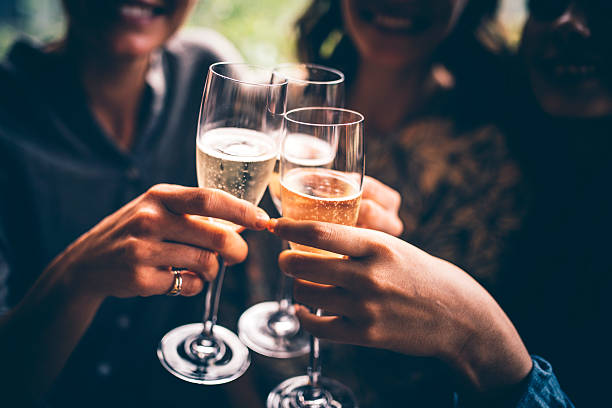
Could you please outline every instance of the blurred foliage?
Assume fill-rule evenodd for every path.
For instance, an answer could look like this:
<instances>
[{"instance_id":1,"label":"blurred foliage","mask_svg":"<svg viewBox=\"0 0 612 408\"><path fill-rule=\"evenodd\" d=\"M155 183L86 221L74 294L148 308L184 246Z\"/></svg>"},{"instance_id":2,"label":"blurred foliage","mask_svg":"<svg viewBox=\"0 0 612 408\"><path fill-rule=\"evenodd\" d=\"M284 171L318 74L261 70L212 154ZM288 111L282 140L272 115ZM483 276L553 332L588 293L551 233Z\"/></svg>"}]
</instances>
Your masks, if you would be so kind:
<instances>
[{"instance_id":1,"label":"blurred foliage","mask_svg":"<svg viewBox=\"0 0 612 408\"><path fill-rule=\"evenodd\" d=\"M280 62L296 60L294 22L308 4L310 0L199 0L187 24L189 26L203 26L213 28L228 37L239 49L248 62L270 65ZM64 26L60 0L0 0L0 57L3 56L17 36L25 34L35 37L42 41L48 41L62 35ZM524 21L524 0L502 0L499 25L508 43L514 47L518 42L521 28Z\"/></svg>"},{"instance_id":2,"label":"blurred foliage","mask_svg":"<svg viewBox=\"0 0 612 408\"><path fill-rule=\"evenodd\" d=\"M309 0L200 0L197 5L187 25L210 27L220 32L230 39L239 49L247 61L266 65L295 60L295 32L293 27L296 20L308 4Z\"/></svg>"}]
</instances>

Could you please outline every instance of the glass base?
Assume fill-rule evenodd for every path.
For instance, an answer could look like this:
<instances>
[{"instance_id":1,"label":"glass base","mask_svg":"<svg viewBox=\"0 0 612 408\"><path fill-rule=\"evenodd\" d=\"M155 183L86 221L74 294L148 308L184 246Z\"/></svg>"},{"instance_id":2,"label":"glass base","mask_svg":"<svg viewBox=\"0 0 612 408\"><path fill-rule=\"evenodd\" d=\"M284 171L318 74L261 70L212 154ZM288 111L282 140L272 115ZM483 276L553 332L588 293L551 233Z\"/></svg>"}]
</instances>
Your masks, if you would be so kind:
<instances>
[{"instance_id":1,"label":"glass base","mask_svg":"<svg viewBox=\"0 0 612 408\"><path fill-rule=\"evenodd\" d=\"M284 381L271 391L267 399L267 408L357 408L358 406L354 395L350 389L341 383L335 380L323 377L319 379L319 388L314 388L310 386L308 376L304 375L288 379Z\"/></svg>"},{"instance_id":2,"label":"glass base","mask_svg":"<svg viewBox=\"0 0 612 408\"><path fill-rule=\"evenodd\" d=\"M170 373L183 380L197 384L214 385L226 383L234 380L241 376L248 368L250 364L250 356L248 350L234 333L222 326L213 326L214 341L197 342L203 328L203 323L195 323L177 327L166 334L159 343L157 353L160 362Z\"/></svg>"},{"instance_id":3,"label":"glass base","mask_svg":"<svg viewBox=\"0 0 612 408\"><path fill-rule=\"evenodd\" d=\"M309 352L309 338L300 328L299 320L294 314L279 312L280 304L274 301L258 303L246 310L241 316L238 323L238 332L241 341L253 351L268 357L281 358L290 358L304 355Z\"/></svg>"}]
</instances>

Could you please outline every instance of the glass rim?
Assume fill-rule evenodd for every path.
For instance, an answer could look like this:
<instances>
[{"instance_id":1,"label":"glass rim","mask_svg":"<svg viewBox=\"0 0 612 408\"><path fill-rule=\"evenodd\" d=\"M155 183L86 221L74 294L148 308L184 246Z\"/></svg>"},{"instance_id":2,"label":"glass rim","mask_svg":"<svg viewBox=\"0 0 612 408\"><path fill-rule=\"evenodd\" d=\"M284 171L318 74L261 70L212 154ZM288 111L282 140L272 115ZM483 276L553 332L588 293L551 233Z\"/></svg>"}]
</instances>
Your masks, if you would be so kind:
<instances>
[{"instance_id":1,"label":"glass rim","mask_svg":"<svg viewBox=\"0 0 612 408\"><path fill-rule=\"evenodd\" d=\"M247 85L267 87L269 88L276 87L280 87L284 85L288 84L288 79L283 76L281 77L283 81L278 83L268 83L248 81L238 79L218 72L214 69L220 66L242 66L247 67L251 69L256 69L261 71L265 71L270 73L270 78L274 77L275 71L264 67L259 65L242 62L234 62L222 61L214 63L209 66L209 72L210 72L219 77L238 83Z\"/></svg>"},{"instance_id":2,"label":"glass rim","mask_svg":"<svg viewBox=\"0 0 612 408\"><path fill-rule=\"evenodd\" d=\"M284 119L288 121L299 125L314 126L329 127L352 126L359 124L364 122L365 118L362 114L356 111L344 108L334 107L302 107L288 111L283 115ZM356 116L359 119L352 121L347 121L343 123L318 123L306 122L293 119L288 116L291 114L300 112L303 111L325 111L342 112L351 114Z\"/></svg>"},{"instance_id":3,"label":"glass rim","mask_svg":"<svg viewBox=\"0 0 612 408\"><path fill-rule=\"evenodd\" d=\"M320 85L335 85L343 83L345 80L345 76L343 72L337 69L322 65L318 64L310 63L283 63L277 65L273 68L273 72L278 72L278 74L284 77L284 78L293 82L300 83ZM314 68L333 73L339 77L338 79L326 81L322 80L310 80L304 79L292 78L279 71L283 67L299 67Z\"/></svg>"}]
</instances>

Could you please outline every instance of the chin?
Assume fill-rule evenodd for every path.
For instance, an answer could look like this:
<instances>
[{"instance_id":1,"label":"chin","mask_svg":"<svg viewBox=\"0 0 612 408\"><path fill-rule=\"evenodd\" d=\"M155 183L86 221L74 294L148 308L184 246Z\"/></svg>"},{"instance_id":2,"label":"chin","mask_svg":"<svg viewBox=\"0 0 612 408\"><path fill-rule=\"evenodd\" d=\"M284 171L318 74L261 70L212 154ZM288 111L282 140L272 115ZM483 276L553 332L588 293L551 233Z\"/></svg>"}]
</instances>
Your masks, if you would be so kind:
<instances>
[{"instance_id":1,"label":"chin","mask_svg":"<svg viewBox=\"0 0 612 408\"><path fill-rule=\"evenodd\" d=\"M148 55L163 45L165 41L155 38L150 38L149 36L135 35L128 35L112 38L109 42L107 48L109 53L118 57L139 57Z\"/></svg>"}]
</instances>

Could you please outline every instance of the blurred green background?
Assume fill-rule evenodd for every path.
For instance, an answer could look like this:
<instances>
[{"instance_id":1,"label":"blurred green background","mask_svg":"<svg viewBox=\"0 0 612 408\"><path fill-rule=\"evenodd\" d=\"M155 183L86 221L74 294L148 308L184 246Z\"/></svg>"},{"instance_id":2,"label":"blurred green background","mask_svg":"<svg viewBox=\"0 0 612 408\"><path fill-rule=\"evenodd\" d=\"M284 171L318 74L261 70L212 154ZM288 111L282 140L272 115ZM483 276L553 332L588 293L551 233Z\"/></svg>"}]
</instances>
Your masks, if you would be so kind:
<instances>
[{"instance_id":1,"label":"blurred green background","mask_svg":"<svg viewBox=\"0 0 612 408\"><path fill-rule=\"evenodd\" d=\"M294 33L293 25L296 19L308 4L310 0L200 0L188 22L188 26L203 26L215 29L227 36L239 49L247 61L258 64L271 65L279 62L295 60ZM0 58L4 55L16 37L25 34L46 41L56 38L62 34L64 25L60 0L0 0ZM516 46L524 19L524 0L503 0L499 15L500 26L509 45Z\"/></svg>"}]
</instances>

